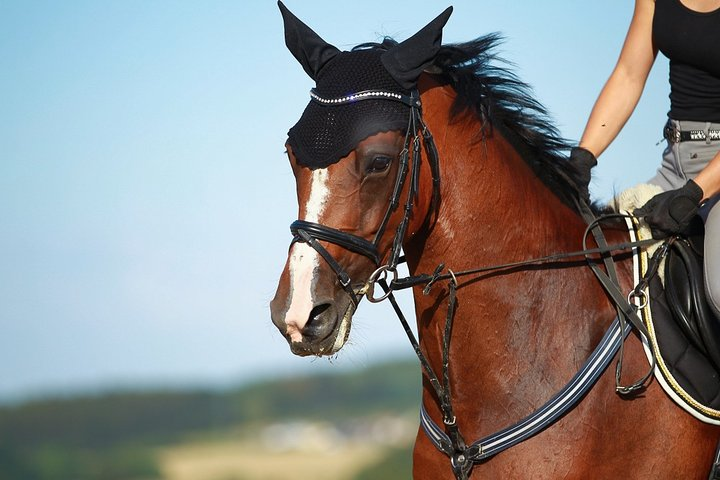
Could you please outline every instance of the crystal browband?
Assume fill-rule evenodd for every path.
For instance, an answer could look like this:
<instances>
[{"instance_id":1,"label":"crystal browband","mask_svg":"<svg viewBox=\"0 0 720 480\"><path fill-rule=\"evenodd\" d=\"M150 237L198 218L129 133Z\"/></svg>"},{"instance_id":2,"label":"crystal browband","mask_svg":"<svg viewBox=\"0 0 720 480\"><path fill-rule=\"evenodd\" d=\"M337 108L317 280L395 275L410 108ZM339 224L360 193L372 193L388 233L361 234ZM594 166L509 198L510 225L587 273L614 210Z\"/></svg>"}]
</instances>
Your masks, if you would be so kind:
<instances>
[{"instance_id":1,"label":"crystal browband","mask_svg":"<svg viewBox=\"0 0 720 480\"><path fill-rule=\"evenodd\" d=\"M330 99L322 98L313 87L310 92L311 99L323 105L343 105L353 103L357 101L375 99L391 100L400 102L412 107L419 108L421 104L419 97L411 95L405 95L392 92L372 90L363 91L342 97Z\"/></svg>"}]
</instances>

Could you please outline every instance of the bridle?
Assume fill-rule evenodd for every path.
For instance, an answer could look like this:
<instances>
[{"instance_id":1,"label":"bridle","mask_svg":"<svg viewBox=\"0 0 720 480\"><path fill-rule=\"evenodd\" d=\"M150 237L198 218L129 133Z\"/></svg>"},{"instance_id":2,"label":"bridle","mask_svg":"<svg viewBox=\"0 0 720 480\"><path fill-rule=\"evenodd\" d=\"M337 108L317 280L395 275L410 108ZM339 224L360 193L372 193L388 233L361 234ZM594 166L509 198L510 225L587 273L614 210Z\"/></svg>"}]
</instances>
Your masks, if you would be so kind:
<instances>
[{"instance_id":1,"label":"bridle","mask_svg":"<svg viewBox=\"0 0 720 480\"><path fill-rule=\"evenodd\" d=\"M304 242L317 251L334 271L340 284L356 307L364 294L371 292L374 284L380 277L392 273L397 279L397 267L400 262L402 246L413 211L414 202L418 193L421 156L420 133L430 167L433 181L433 193L431 210L436 207L439 196L439 185L440 179L438 154L432 135L422 117L422 106L418 90L413 90L409 95L377 90L364 91L343 97L330 99L321 98L313 88L310 93L312 101L329 106L339 106L366 100L384 100L400 102L408 107L410 112L403 148L400 153L398 170L388 207L372 241L356 235L328 226L304 220L296 220L289 226L293 237L291 245L297 242ZM356 291L351 278L345 270L319 241L331 243L366 257L372 261L376 269L368 279L363 281L364 287ZM386 231L390 218L400 205L401 197L409 172L410 182L402 220L397 227L387 263L381 266L383 256L379 251L379 244ZM367 296L371 301L378 302L388 297L373 298L371 293Z\"/></svg>"},{"instance_id":2,"label":"bridle","mask_svg":"<svg viewBox=\"0 0 720 480\"><path fill-rule=\"evenodd\" d=\"M654 256L647 274L627 297L621 292L612 257L612 252L636 250L656 241L652 240L633 241L612 245L606 243L599 224L606 218L624 216L617 213L596 219L584 201L577 201L578 210L588 224L583 239L583 250L556 254L528 260L456 272L443 273L444 265L440 264L432 274L422 274L398 279L397 266L402 262L401 251L418 193L421 156L420 133L429 162L433 185L431 212L437 208L439 200L440 172L438 154L432 135L423 119L419 92L414 90L408 95L379 91L366 91L340 98L324 99L312 89L311 100L327 105L342 105L370 99L379 99L401 102L410 108L410 114L403 147L399 157L399 166L388 208L372 241L319 223L297 220L290 225L294 243L303 241L319 253L333 270L355 309L363 296L376 303L388 299L400 320L428 380L436 394L443 419L443 428L438 427L427 414L423 405L421 411L421 423L432 443L449 457L454 475L459 480L468 478L473 465L536 434L553 423L572 407L596 382L619 349L620 355L616 369L616 391L621 394L631 394L642 390L654 370L654 354L649 373L627 387L620 384L623 342L630 329L628 322L643 336L647 338L647 331L637 312L633 299L647 299L645 289L667 248L660 248ZM456 302L457 277L493 271L504 271L526 266L544 264L572 258L585 258L615 305L618 315L603 339L575 377L545 405L517 423L490 436L468 445L460 433L451 403L449 372L449 345ZM439 280L449 281L448 307L442 341L442 356L441 375L437 375L428 361L393 295L393 291L425 284L424 294ZM368 258L377 268L357 291L347 272L319 241L331 243ZM402 192L409 177L410 182L402 219L396 230L387 263L383 265L379 245L391 217L400 205ZM608 273L603 272L591 255L600 255ZM594 237L598 247L588 249L586 241L591 233ZM374 297L374 286L377 282L384 291L384 296ZM388 282L388 274L394 275L392 281Z\"/></svg>"}]
</instances>

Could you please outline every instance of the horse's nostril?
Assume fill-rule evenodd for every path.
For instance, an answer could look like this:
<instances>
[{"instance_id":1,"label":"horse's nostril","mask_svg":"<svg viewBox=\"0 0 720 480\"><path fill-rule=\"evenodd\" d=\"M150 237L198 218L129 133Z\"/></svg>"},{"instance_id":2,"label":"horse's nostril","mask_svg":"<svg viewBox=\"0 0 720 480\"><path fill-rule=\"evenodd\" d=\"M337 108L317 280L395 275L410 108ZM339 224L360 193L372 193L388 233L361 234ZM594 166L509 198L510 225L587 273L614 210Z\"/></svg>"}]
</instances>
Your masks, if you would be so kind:
<instances>
[{"instance_id":1,"label":"horse's nostril","mask_svg":"<svg viewBox=\"0 0 720 480\"><path fill-rule=\"evenodd\" d=\"M325 304L317 305L311 311L309 315L308 324L309 325L321 318L323 312L325 312L331 305L328 303Z\"/></svg>"},{"instance_id":2,"label":"horse's nostril","mask_svg":"<svg viewBox=\"0 0 720 480\"><path fill-rule=\"evenodd\" d=\"M308 339L321 339L327 337L333 330L335 326L335 319L332 312L330 303L326 303L315 306L311 311L307 322L302 331L303 336Z\"/></svg>"}]
</instances>

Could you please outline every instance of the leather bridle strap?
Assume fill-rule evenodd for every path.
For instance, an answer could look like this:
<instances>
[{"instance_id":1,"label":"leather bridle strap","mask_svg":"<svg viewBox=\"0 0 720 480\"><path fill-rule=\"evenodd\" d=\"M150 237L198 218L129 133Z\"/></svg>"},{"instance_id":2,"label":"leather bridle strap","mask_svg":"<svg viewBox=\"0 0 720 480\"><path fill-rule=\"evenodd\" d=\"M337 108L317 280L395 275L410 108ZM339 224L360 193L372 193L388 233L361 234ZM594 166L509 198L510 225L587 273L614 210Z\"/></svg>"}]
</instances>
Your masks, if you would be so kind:
<instances>
[{"instance_id":1,"label":"leather bridle strap","mask_svg":"<svg viewBox=\"0 0 720 480\"><path fill-rule=\"evenodd\" d=\"M352 286L351 278L343 268L321 244L304 230L298 228L297 233L297 238L307 243L321 255L336 274L340 284L349 296L354 305L357 306L360 299L356 294Z\"/></svg>"},{"instance_id":2,"label":"leather bridle strap","mask_svg":"<svg viewBox=\"0 0 720 480\"><path fill-rule=\"evenodd\" d=\"M420 285L430 286L439 281L449 280L454 276L458 278L472 275L477 276L484 273L507 271L524 267L537 266L576 259L580 259L590 255L627 251L633 249L646 247L656 244L657 240L650 239L644 240L609 244L603 247L591 248L570 252L564 252L513 262L491 265L449 273L441 273L444 268L444 263L432 274L420 274L397 279L392 281L389 286L392 291L402 290Z\"/></svg>"},{"instance_id":3,"label":"leather bridle strap","mask_svg":"<svg viewBox=\"0 0 720 480\"><path fill-rule=\"evenodd\" d=\"M629 299L620 290L620 285L612 256L603 253L603 259L607 272L603 272L591 258L587 256L589 266L604 289L612 299L622 328L624 329L625 320L633 325L644 342L649 342L650 335L644 323L637 313L638 307L630 303ZM623 395L631 395L645 388L647 382L652 376L655 368L656 360L654 352L651 352L649 369L641 378L628 385L622 385L621 379L624 356L624 342L620 344L620 349L615 371L616 392ZM588 224L583 239L583 247L587 247L587 241L588 233L591 232L600 247L608 247L600 226L601 219L595 218L586 203L580 202L580 212ZM606 214L601 220L614 217L621 218L627 218L626 214ZM636 286L633 292L637 293L640 287Z\"/></svg>"},{"instance_id":4,"label":"leather bridle strap","mask_svg":"<svg viewBox=\"0 0 720 480\"><path fill-rule=\"evenodd\" d=\"M290 226L291 233L294 235L293 243L299 241L306 241L299 236L299 231L303 231L314 239L324 241L338 245L350 251L364 255L372 261L374 265L379 265L380 261L380 256L376 245L362 237L339 230L320 224L303 220L296 220Z\"/></svg>"},{"instance_id":5,"label":"leather bridle strap","mask_svg":"<svg viewBox=\"0 0 720 480\"><path fill-rule=\"evenodd\" d=\"M296 242L305 242L319 253L336 274L340 283L356 306L359 302L358 293L353 289L350 277L342 267L322 245L320 241L331 243L369 258L377 268L383 261L379 251L379 245L391 217L400 205L401 196L408 177L410 178L410 184L402 218L395 233L387 265L381 268L394 273L401 260L400 252L411 218L415 200L418 194L421 157L421 134L431 170L433 185L431 209L436 208L439 197L440 173L438 154L432 135L423 120L419 92L415 90L409 95L400 95L377 91L362 92L337 99L323 99L317 96L316 91L311 91L312 100L331 106L371 99L381 99L400 102L411 108L404 143L404 147L399 156L399 163L397 175L389 204L372 242L362 237L321 224L304 220L295 220L290 227L293 238L291 245ZM410 148L412 148L412 161L410 161Z\"/></svg>"}]
</instances>

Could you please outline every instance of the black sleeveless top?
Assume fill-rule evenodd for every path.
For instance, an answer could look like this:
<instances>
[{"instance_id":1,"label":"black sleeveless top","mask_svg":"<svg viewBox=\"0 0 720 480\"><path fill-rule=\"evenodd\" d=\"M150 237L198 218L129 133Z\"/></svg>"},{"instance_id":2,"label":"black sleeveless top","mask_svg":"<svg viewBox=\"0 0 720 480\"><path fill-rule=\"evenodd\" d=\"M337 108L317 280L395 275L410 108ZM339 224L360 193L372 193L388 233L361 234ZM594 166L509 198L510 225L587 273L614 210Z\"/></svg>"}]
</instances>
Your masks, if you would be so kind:
<instances>
[{"instance_id":1,"label":"black sleeveless top","mask_svg":"<svg viewBox=\"0 0 720 480\"><path fill-rule=\"evenodd\" d=\"M670 97L671 105L669 117L678 120L686 120L720 122L720 9L706 13L696 12L683 5L680 0L656 0L653 24L653 40L656 46L670 61L670 73L669 77L671 89Z\"/></svg>"}]
</instances>

